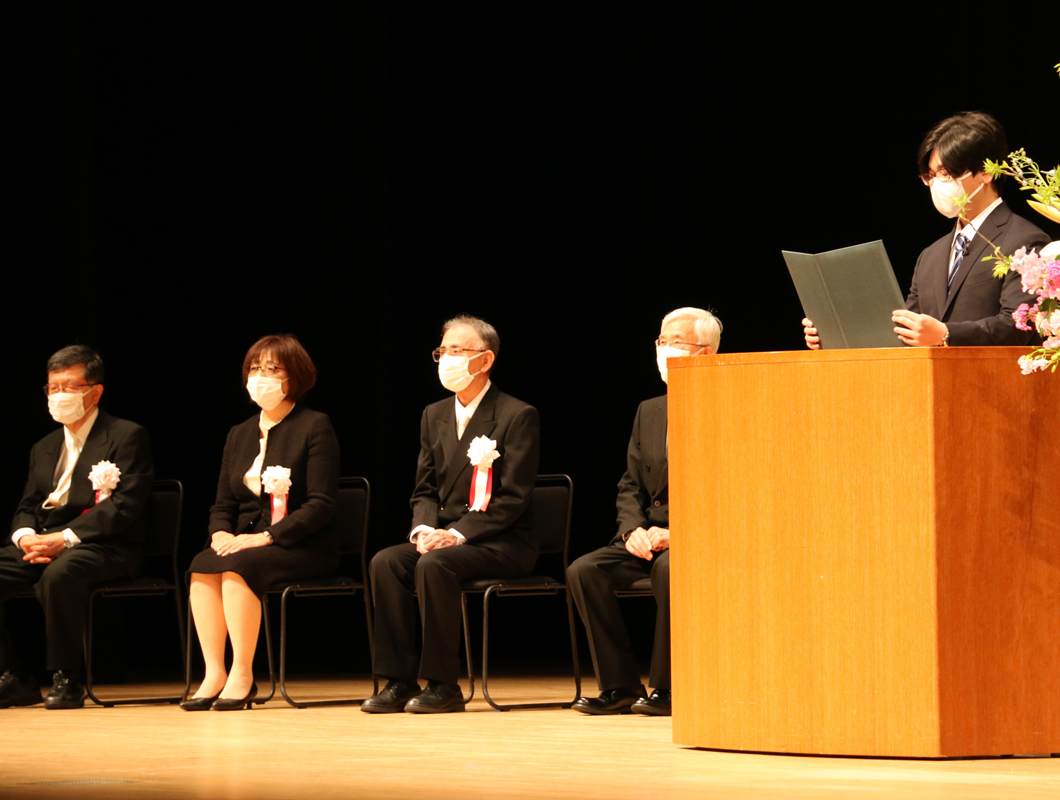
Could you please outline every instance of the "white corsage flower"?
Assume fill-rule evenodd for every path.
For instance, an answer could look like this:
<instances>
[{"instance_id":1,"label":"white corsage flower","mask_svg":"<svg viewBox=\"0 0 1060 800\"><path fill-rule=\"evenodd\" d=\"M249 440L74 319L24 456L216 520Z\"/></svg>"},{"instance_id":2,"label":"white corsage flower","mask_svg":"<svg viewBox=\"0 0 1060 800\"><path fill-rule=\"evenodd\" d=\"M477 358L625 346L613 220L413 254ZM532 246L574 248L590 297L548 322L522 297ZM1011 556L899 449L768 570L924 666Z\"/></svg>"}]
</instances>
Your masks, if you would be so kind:
<instances>
[{"instance_id":1,"label":"white corsage flower","mask_svg":"<svg viewBox=\"0 0 1060 800\"><path fill-rule=\"evenodd\" d=\"M261 475L262 487L268 493L274 495L285 495L289 493L292 484L290 479L291 469L275 465L269 467L263 471Z\"/></svg>"},{"instance_id":2,"label":"white corsage flower","mask_svg":"<svg viewBox=\"0 0 1060 800\"><path fill-rule=\"evenodd\" d=\"M482 470L488 470L493 462L501 456L496 449L496 441L489 439L486 436L482 435L475 438L470 444L467 454L472 465Z\"/></svg>"},{"instance_id":3,"label":"white corsage flower","mask_svg":"<svg viewBox=\"0 0 1060 800\"><path fill-rule=\"evenodd\" d=\"M91 468L88 476L96 493L96 503L101 502L109 497L117 487L120 480L121 471L114 463L107 461L100 461Z\"/></svg>"}]
</instances>

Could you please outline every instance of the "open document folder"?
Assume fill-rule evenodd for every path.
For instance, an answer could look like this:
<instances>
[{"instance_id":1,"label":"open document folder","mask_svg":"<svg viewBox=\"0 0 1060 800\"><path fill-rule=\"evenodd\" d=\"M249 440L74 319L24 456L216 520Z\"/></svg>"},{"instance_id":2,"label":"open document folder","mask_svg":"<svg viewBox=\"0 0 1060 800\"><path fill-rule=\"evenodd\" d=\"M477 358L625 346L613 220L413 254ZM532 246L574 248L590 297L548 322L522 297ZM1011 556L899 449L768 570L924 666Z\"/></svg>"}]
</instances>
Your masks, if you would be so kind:
<instances>
[{"instance_id":1,"label":"open document folder","mask_svg":"<svg viewBox=\"0 0 1060 800\"><path fill-rule=\"evenodd\" d=\"M875 241L814 255L787 251L782 251L805 313L817 329L823 349L900 347L901 343L894 331L891 312L906 306L882 241Z\"/></svg>"}]
</instances>

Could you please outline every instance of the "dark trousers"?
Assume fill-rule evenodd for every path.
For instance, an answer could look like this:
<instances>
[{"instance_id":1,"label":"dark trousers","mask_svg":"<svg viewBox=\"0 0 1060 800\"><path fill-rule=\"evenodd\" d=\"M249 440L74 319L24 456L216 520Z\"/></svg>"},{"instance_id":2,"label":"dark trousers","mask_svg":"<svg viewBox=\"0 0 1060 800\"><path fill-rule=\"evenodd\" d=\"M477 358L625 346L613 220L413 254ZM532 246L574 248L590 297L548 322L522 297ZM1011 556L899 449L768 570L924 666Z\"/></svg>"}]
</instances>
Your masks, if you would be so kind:
<instances>
[{"instance_id":1,"label":"dark trousers","mask_svg":"<svg viewBox=\"0 0 1060 800\"><path fill-rule=\"evenodd\" d=\"M624 547L608 546L586 554L571 564L567 571L568 585L587 630L594 667L601 692L641 685L639 670L614 590L631 586L637 580L650 577L657 606L657 616L649 686L661 690L670 690L669 550L654 553L651 562L630 554Z\"/></svg>"},{"instance_id":2,"label":"dark trousers","mask_svg":"<svg viewBox=\"0 0 1060 800\"><path fill-rule=\"evenodd\" d=\"M486 547L469 544L440 548L419 556L413 543L384 548L371 561L370 572L375 614L375 643L374 672L389 679L414 682L419 678L449 684L458 684L460 637L462 621L460 583L475 578L510 577L526 575L528 571L504 554ZM422 656L416 657L416 619L417 603L422 621Z\"/></svg>"},{"instance_id":3,"label":"dark trousers","mask_svg":"<svg viewBox=\"0 0 1060 800\"><path fill-rule=\"evenodd\" d=\"M34 565L23 561L24 554L14 543L0 549L0 673L7 671L29 678L6 625L6 599L32 586L44 610L47 642L47 668L51 671L63 670L81 673L83 661L83 643L88 597L93 586L107 581L131 577L126 566L129 554L106 545L82 544L61 552L49 565Z\"/></svg>"}]
</instances>

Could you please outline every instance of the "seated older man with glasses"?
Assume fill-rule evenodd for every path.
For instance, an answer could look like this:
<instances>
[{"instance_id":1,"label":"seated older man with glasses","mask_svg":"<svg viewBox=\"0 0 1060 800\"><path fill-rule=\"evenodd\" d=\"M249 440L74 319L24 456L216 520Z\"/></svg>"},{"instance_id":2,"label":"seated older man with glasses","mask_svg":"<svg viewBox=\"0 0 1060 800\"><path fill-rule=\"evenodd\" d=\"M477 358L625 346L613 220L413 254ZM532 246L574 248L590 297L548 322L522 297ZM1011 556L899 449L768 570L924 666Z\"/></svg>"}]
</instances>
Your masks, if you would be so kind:
<instances>
[{"instance_id":1,"label":"seated older man with glasses","mask_svg":"<svg viewBox=\"0 0 1060 800\"><path fill-rule=\"evenodd\" d=\"M88 598L92 584L135 576L142 564L142 543L146 530L146 514L153 476L150 441L142 426L109 416L99 408L104 376L103 363L96 352L78 344L58 351L47 361L48 382L44 389L52 418L63 426L44 437L32 448L27 486L12 523L11 542L0 551L0 708L41 703L41 689L18 655L3 618L5 600L20 591L33 586L44 609L47 644L47 668L54 673L52 690L44 701L46 709L82 708L86 692L82 681L83 639Z\"/></svg>"},{"instance_id":2,"label":"seated older man with glasses","mask_svg":"<svg viewBox=\"0 0 1060 800\"><path fill-rule=\"evenodd\" d=\"M478 577L503 577L529 574L536 562L539 548L526 514L536 479L539 457L539 421L536 409L498 390L489 377L499 351L499 337L493 325L475 317L459 316L445 323L441 346L433 352L442 386L455 395L426 407L421 420L421 447L411 501L412 520L406 543L384 549L373 558L370 569L375 612L375 673L389 679L383 691L360 706L367 713L464 711L464 702L458 682L461 621L461 581ZM422 655L416 651L416 607L422 620ZM427 681L422 691L417 678Z\"/></svg>"},{"instance_id":3,"label":"seated older man with glasses","mask_svg":"<svg viewBox=\"0 0 1060 800\"><path fill-rule=\"evenodd\" d=\"M568 569L568 584L589 635L591 654L601 694L598 698L580 697L572 707L584 713L597 715L635 712L650 715L669 715L671 710L670 671L667 396L663 395L640 403L627 452L627 468L618 485L618 530L609 545L578 558ZM664 384L668 379L667 358L715 353L719 347L722 325L710 312L695 308L679 308L664 317L659 338L655 341L657 364ZM639 669L614 592L649 577L658 608L649 684L656 690L648 697L641 682Z\"/></svg>"}]
</instances>

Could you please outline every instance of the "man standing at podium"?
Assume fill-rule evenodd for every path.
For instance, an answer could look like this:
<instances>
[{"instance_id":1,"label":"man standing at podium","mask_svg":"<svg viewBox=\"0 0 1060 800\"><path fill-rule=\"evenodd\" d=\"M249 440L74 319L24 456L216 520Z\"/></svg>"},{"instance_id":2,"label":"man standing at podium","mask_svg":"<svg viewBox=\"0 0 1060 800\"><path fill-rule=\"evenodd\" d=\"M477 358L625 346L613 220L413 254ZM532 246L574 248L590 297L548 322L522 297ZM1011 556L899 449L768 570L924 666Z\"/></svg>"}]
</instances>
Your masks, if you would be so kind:
<instances>
[{"instance_id":1,"label":"man standing at podium","mask_svg":"<svg viewBox=\"0 0 1060 800\"><path fill-rule=\"evenodd\" d=\"M627 451L627 468L618 485L618 532L609 545L578 558L568 569L568 584L588 633L593 663L601 694L597 697L580 697L572 707L586 714L616 714L634 712L650 715L671 715L669 580L667 396L663 395L640 403ZM667 358L716 353L723 326L711 313L697 308L682 308L665 315L656 345L657 362L663 382L667 382ZM647 697L615 593L649 577L657 605L657 618L649 684L655 690Z\"/></svg>"},{"instance_id":2,"label":"man standing at podium","mask_svg":"<svg viewBox=\"0 0 1060 800\"><path fill-rule=\"evenodd\" d=\"M906 308L895 311L892 317L899 340L909 346L949 346L1028 345L1038 341L1034 331L1021 331L1013 324L1012 313L1022 303L1034 304L1035 298L1022 291L1021 276L1014 271L999 280L992 277L994 262L982 260L993 252L993 244L1008 256L1021 247L1041 249L1050 238L1033 224L1013 213L1000 197L994 177L984 172L984 160L1003 161L1009 152L1005 133L996 118L982 112L963 112L937 123L921 143L918 155L920 175L938 212L948 218L957 218L956 227L921 253L915 268ZM820 349L820 339L811 320L803 319L805 339L810 349ZM957 201L968 198L962 211Z\"/></svg>"}]
</instances>

